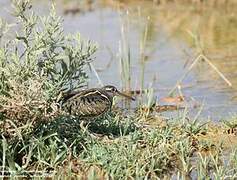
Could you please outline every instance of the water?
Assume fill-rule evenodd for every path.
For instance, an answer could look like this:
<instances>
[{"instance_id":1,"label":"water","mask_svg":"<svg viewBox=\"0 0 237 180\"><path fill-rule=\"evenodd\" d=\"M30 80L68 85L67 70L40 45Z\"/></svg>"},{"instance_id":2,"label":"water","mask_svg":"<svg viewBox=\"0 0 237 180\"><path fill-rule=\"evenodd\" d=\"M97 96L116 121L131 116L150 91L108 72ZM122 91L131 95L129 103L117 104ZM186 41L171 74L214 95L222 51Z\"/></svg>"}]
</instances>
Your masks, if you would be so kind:
<instances>
[{"instance_id":1,"label":"water","mask_svg":"<svg viewBox=\"0 0 237 180\"><path fill-rule=\"evenodd\" d=\"M80 32L84 39L90 39L98 43L99 47L95 60L93 64L97 70L100 77L104 84L112 84L122 89L123 84L121 80L119 54L119 48L121 41L121 28L123 23L129 45L131 52L131 87L135 90L141 87L148 88L151 86L155 89L155 95L161 104L166 104L166 102L160 102L162 98L167 96L169 92L186 71L186 69L197 56L196 52L198 48L203 47L205 53L216 67L232 82L233 88L228 86L207 63L201 62L197 64L181 83L182 91L187 100L186 104L194 114L199 110L192 108L197 105L203 107L201 116L205 118L209 117L216 121L234 115L237 111L237 95L236 91L237 85L237 55L235 52L237 45L237 19L236 12L230 9L226 10L218 10L212 9L207 11L197 8L172 5L161 7L150 2L137 1L128 1L127 5L113 1L105 1L104 0L86 3L80 3L76 1L57 1L56 8L58 12L64 19L63 25L66 33L71 33ZM0 0L1 9L0 16L9 20L11 20L9 13L10 6L8 0ZM50 5L47 1L36 2L35 9L42 13L48 13ZM144 46L145 61L142 64L141 57L141 43L147 29L147 37ZM98 82L95 76L91 73L91 79L88 86L94 87L98 87ZM195 42L193 37L201 40ZM144 78L144 84L142 84L142 78Z\"/></svg>"}]
</instances>

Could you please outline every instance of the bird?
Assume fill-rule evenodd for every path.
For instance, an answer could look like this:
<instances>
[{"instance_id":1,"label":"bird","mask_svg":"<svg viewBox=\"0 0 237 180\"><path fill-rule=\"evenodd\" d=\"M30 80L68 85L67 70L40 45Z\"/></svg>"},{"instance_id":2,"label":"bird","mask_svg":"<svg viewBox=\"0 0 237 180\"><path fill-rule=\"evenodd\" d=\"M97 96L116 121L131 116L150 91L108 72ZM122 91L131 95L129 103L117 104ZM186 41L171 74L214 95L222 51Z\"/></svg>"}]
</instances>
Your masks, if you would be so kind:
<instances>
[{"instance_id":1,"label":"bird","mask_svg":"<svg viewBox=\"0 0 237 180\"><path fill-rule=\"evenodd\" d=\"M116 96L122 96L126 98L131 100L135 100L135 98L131 96L125 94L121 92L114 86L110 85L107 85L101 88L93 88L84 90L77 92L70 93L64 97L62 104L62 108L69 112L69 114L80 117L81 118L95 118L105 114L106 113L111 110L111 109L113 102L113 98Z\"/></svg>"}]
</instances>

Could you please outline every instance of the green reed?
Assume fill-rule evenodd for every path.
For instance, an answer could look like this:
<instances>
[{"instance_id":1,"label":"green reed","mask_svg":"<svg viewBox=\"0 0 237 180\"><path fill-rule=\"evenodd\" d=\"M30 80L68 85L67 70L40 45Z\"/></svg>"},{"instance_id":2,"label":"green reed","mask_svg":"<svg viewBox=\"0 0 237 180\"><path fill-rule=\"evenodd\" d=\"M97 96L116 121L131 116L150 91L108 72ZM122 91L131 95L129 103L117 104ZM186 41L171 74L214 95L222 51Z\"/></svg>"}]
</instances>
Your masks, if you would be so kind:
<instances>
[{"instance_id":1,"label":"green reed","mask_svg":"<svg viewBox=\"0 0 237 180\"><path fill-rule=\"evenodd\" d=\"M128 16L124 15L126 16L122 19L121 20L121 40L119 44L119 48L120 66L120 73L123 87L128 91L130 90L131 82L131 53L129 41L128 37L129 31L130 22L129 21Z\"/></svg>"},{"instance_id":2,"label":"green reed","mask_svg":"<svg viewBox=\"0 0 237 180\"><path fill-rule=\"evenodd\" d=\"M147 40L148 38L149 24L150 17L148 16L145 23L145 28L141 27L143 31L141 34L141 37L139 43L140 50L139 48L139 53L141 68L141 77L140 81L141 87L141 91L144 90L144 82L145 70L146 58L146 54L144 53L146 53L145 49L146 51ZM142 21L142 17L140 17L141 22Z\"/></svg>"}]
</instances>

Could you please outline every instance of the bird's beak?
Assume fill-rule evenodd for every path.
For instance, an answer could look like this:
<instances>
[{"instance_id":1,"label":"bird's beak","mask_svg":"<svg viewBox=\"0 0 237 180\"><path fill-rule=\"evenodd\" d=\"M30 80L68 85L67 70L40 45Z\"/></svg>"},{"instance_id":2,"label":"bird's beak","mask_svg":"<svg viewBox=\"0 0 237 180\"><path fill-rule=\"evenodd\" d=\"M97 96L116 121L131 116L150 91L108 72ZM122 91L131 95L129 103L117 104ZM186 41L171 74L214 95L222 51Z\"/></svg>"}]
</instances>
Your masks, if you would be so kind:
<instances>
[{"instance_id":1,"label":"bird's beak","mask_svg":"<svg viewBox=\"0 0 237 180\"><path fill-rule=\"evenodd\" d=\"M131 100L135 101L135 98L131 96L125 94L118 91L118 93L117 91L118 95L122 96Z\"/></svg>"}]
</instances>

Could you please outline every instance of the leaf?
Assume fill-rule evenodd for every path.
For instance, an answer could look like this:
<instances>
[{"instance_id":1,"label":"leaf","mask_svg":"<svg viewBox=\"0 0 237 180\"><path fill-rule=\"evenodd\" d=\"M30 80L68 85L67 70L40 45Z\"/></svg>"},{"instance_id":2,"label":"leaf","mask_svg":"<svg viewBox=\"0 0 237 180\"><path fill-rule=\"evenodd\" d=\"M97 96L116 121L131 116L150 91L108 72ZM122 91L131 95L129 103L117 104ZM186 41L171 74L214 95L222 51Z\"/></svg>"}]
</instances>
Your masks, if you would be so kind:
<instances>
[{"instance_id":1,"label":"leaf","mask_svg":"<svg viewBox=\"0 0 237 180\"><path fill-rule=\"evenodd\" d=\"M66 63L65 63L63 59L61 62L61 67L63 71L63 75L64 73L65 75L68 70L68 67Z\"/></svg>"}]
</instances>

